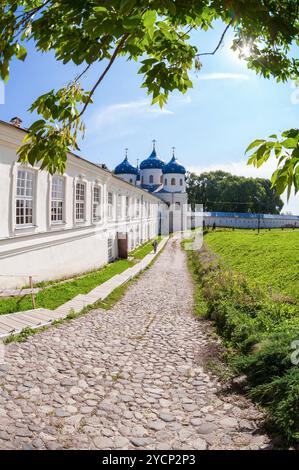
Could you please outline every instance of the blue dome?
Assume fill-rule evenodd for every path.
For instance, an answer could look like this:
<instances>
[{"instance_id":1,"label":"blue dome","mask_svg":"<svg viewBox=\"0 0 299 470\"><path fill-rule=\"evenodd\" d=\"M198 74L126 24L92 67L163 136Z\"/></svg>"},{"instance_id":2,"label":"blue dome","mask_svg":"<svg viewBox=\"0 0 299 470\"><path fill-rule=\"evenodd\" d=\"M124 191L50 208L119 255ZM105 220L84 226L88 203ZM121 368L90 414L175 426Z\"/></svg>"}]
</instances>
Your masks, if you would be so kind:
<instances>
[{"instance_id":1,"label":"blue dome","mask_svg":"<svg viewBox=\"0 0 299 470\"><path fill-rule=\"evenodd\" d=\"M114 172L116 175L123 174L129 174L138 175L138 169L129 163L127 156L126 156L124 160L115 168Z\"/></svg>"},{"instance_id":2,"label":"blue dome","mask_svg":"<svg viewBox=\"0 0 299 470\"><path fill-rule=\"evenodd\" d=\"M155 149L153 149L153 150L149 157L145 160L141 162L140 167L141 170L150 169L163 169L165 164L162 160L158 157Z\"/></svg>"},{"instance_id":3,"label":"blue dome","mask_svg":"<svg viewBox=\"0 0 299 470\"><path fill-rule=\"evenodd\" d=\"M172 173L183 174L185 175L186 171L185 167L176 160L175 156L173 156L169 163L164 166L163 171L164 174L168 174Z\"/></svg>"}]
</instances>

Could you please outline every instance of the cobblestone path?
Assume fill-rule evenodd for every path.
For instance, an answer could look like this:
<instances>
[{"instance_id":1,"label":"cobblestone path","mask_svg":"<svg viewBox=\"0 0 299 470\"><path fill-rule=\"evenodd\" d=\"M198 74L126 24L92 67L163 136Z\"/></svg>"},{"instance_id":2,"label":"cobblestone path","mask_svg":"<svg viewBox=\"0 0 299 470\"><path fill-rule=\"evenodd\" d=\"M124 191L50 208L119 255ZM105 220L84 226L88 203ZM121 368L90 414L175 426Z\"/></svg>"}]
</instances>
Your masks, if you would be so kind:
<instances>
[{"instance_id":1,"label":"cobblestone path","mask_svg":"<svg viewBox=\"0 0 299 470\"><path fill-rule=\"evenodd\" d=\"M202 370L199 360L202 348L209 340L201 324L192 316L192 283L186 268L185 255L180 248L179 241L170 240L165 249L156 261L127 291L125 295L110 311L96 310L86 315L31 337L24 343L13 343L5 347L5 363L0 366L0 449L60 449L64 448L111 449L145 448L150 449L257 449L267 447L270 439L260 431L261 416L254 406L238 395L222 394L220 385Z\"/></svg>"}]
</instances>

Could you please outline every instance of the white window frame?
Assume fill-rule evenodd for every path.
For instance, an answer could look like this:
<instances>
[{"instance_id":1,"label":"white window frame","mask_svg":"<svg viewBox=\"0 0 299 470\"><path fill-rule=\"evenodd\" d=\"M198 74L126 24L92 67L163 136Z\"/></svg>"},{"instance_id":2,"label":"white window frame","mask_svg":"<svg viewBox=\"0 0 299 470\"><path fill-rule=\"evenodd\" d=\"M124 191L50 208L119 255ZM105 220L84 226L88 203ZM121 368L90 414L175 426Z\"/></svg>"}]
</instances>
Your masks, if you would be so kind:
<instances>
[{"instance_id":1,"label":"white window frame","mask_svg":"<svg viewBox=\"0 0 299 470\"><path fill-rule=\"evenodd\" d=\"M117 195L116 208L116 216L118 220L122 219L123 217L123 213L122 200L123 198L121 194L119 194Z\"/></svg>"},{"instance_id":2,"label":"white window frame","mask_svg":"<svg viewBox=\"0 0 299 470\"><path fill-rule=\"evenodd\" d=\"M137 218L140 217L140 200L138 197L136 200L136 216Z\"/></svg>"},{"instance_id":3,"label":"white window frame","mask_svg":"<svg viewBox=\"0 0 299 470\"><path fill-rule=\"evenodd\" d=\"M125 211L126 219L130 218L130 196L127 195L126 198L125 203L126 201Z\"/></svg>"},{"instance_id":4,"label":"white window frame","mask_svg":"<svg viewBox=\"0 0 299 470\"><path fill-rule=\"evenodd\" d=\"M28 228L29 227L34 227L35 223L36 209L36 172L33 170L21 167L17 167L16 172L15 194L14 211L14 224L16 229ZM26 223L27 222L21 223L17 223L17 207L18 201L22 201L26 204L29 201L31 201L31 221ZM19 173L23 172L27 175L32 175L32 188L31 195L23 194L18 195L18 188L23 189L18 186L19 178ZM27 177L23 180L25 181L24 186L24 190L26 190L26 185ZM26 218L26 215L22 216Z\"/></svg>"},{"instance_id":5,"label":"white window frame","mask_svg":"<svg viewBox=\"0 0 299 470\"><path fill-rule=\"evenodd\" d=\"M86 200L87 186L86 182L80 180L76 180L75 185L75 204L74 208L75 222L78 225L86 222ZM77 186L81 184L84 189L84 198L82 199L78 199L77 194ZM77 216L77 209L79 205L84 207L83 208L83 216L79 218Z\"/></svg>"},{"instance_id":6,"label":"white window frame","mask_svg":"<svg viewBox=\"0 0 299 470\"><path fill-rule=\"evenodd\" d=\"M95 184L92 189L92 222L95 223L100 222L102 219L102 188L99 184ZM99 197L97 201L95 199L95 193L97 192L99 193Z\"/></svg>"},{"instance_id":7,"label":"white window frame","mask_svg":"<svg viewBox=\"0 0 299 470\"><path fill-rule=\"evenodd\" d=\"M55 225L64 224L65 222L65 178L62 176L58 175L54 175L51 180L51 190L50 197L51 195L50 210L50 223L51 225ZM61 216L61 220L58 219L54 220L52 218L52 213L53 203L61 203L62 205ZM60 197L53 197L53 188L55 179L61 182L62 182L62 192Z\"/></svg>"},{"instance_id":8,"label":"white window frame","mask_svg":"<svg viewBox=\"0 0 299 470\"><path fill-rule=\"evenodd\" d=\"M109 220L113 219L114 200L114 195L112 191L108 191L107 196L107 216Z\"/></svg>"},{"instance_id":9,"label":"white window frame","mask_svg":"<svg viewBox=\"0 0 299 470\"><path fill-rule=\"evenodd\" d=\"M108 261L112 261L113 259L113 238L109 237L107 240L108 259Z\"/></svg>"}]
</instances>

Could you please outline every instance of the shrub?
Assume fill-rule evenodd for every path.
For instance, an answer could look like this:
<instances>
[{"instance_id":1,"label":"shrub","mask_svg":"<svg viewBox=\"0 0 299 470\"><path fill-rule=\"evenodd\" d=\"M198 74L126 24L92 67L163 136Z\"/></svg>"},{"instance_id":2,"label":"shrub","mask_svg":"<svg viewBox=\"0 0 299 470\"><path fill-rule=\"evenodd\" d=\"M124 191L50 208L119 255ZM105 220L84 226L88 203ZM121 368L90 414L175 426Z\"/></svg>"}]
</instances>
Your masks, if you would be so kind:
<instances>
[{"instance_id":1,"label":"shrub","mask_svg":"<svg viewBox=\"0 0 299 470\"><path fill-rule=\"evenodd\" d=\"M233 348L235 352L231 362L236 373L246 374L247 378L246 390L251 397L268 409L277 428L290 440L299 440L299 368L293 365L291 359L291 344L293 340L299 339L299 325L298 302L284 302L284 298L272 297L268 291L248 281L244 275L237 274L224 264L204 246L202 250L196 253L192 253L191 261L193 273L201 287L201 291L206 305L206 316L214 322L218 333L222 336L228 346Z\"/></svg>"}]
</instances>

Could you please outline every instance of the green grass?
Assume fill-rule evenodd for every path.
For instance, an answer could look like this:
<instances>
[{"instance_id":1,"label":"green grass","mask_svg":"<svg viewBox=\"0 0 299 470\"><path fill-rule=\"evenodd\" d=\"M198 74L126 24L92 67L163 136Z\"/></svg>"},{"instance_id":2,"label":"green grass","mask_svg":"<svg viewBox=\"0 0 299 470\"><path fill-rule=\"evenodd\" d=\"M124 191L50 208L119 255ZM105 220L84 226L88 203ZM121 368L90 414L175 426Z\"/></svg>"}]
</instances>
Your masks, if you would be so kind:
<instances>
[{"instance_id":1,"label":"green grass","mask_svg":"<svg viewBox=\"0 0 299 470\"><path fill-rule=\"evenodd\" d=\"M79 294L86 294L94 288L110 279L112 277L122 272L135 264L131 261L127 260L118 260L108 265L97 271L92 272L70 281L54 285L43 290L36 294L36 308L40 308L55 309ZM4 314L32 309L31 296L27 295L22 297L14 297L0 300L0 315Z\"/></svg>"},{"instance_id":2,"label":"green grass","mask_svg":"<svg viewBox=\"0 0 299 470\"><path fill-rule=\"evenodd\" d=\"M299 443L299 370L292 358L292 344L299 339L299 315L296 285L298 268L298 233L291 231L283 231L262 232L259 236L251 231L236 231L220 230L215 233L209 233L205 238L206 242L199 251L188 252L188 264L196 284L195 294L200 298L195 304L195 313L201 313L212 322L227 349L227 359L235 375L244 375L248 378L243 384L243 390L255 401L264 407L272 425L272 432L277 432L285 437L289 443ZM278 291L289 295L275 295L267 288L271 283ZM212 253L211 246L217 254Z\"/></svg>"},{"instance_id":3,"label":"green grass","mask_svg":"<svg viewBox=\"0 0 299 470\"><path fill-rule=\"evenodd\" d=\"M150 241L146 243L134 250L129 253L129 255L133 257L134 259L139 260L143 259L145 256L153 251L153 247L152 244L153 240ZM155 238L159 244L162 239L162 236L159 236Z\"/></svg>"},{"instance_id":4,"label":"green grass","mask_svg":"<svg viewBox=\"0 0 299 470\"><path fill-rule=\"evenodd\" d=\"M223 230L206 233L205 241L212 250L220 256L222 260L235 271L244 274L249 282L256 283L263 287L271 290L275 293L281 293L299 299L299 231L294 230L273 230L269 231L263 230L257 235L257 231L249 230L237 230L233 231Z\"/></svg>"}]
</instances>

